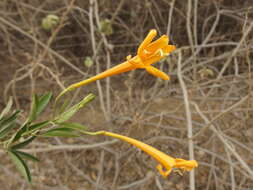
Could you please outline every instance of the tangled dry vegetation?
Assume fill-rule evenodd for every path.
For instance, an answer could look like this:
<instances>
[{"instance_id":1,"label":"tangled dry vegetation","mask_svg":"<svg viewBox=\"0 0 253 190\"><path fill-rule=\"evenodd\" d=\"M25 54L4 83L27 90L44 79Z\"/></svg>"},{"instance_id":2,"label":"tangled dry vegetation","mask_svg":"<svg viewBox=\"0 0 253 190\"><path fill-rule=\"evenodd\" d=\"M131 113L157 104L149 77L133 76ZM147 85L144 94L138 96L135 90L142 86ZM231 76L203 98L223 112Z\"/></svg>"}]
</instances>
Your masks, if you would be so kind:
<instances>
[{"instance_id":1,"label":"tangled dry vegetation","mask_svg":"<svg viewBox=\"0 0 253 190\"><path fill-rule=\"evenodd\" d=\"M188 189L195 179L196 189L239 190L248 190L253 188L253 119L252 89L253 7L252 0L165 0L125 1L91 0L87 1L75 0L1 0L0 5L0 79L1 90L0 106L1 110L10 96L14 98L16 107L24 110L23 115L27 115L32 94L53 91L55 96L68 85L106 69L123 61L127 55L136 52L136 48L150 29L155 28L162 34L168 34L172 43L177 46L177 50L167 59L156 65L170 74L172 79L168 82L163 82L139 70L106 79L83 88L73 95L73 101L76 101L91 91L97 95L97 99L75 116L75 121L86 124L90 130L106 129L130 136L150 144L175 157L187 158L194 156L200 165L195 171L195 178L189 178L189 172L182 176L175 172L165 180L157 174L154 161L146 155L124 143L107 138L86 137L74 139L55 138L47 141L38 139L27 151L32 152L41 158L41 162L32 165L33 184L29 185L17 172L8 159L1 152L0 175L1 189L60 189L64 190L75 189ZM48 15L55 15L59 17L59 24L51 31L46 31L40 23Z\"/></svg>"}]
</instances>

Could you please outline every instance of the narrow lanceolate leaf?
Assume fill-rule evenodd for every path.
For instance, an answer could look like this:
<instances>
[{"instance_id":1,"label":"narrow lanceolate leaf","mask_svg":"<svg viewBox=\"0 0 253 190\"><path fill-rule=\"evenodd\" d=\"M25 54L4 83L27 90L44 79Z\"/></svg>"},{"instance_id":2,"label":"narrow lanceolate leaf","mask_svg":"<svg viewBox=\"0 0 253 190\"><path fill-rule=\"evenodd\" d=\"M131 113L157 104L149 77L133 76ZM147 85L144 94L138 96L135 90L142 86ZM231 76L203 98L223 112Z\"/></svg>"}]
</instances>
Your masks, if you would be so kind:
<instances>
[{"instance_id":1,"label":"narrow lanceolate leaf","mask_svg":"<svg viewBox=\"0 0 253 190\"><path fill-rule=\"evenodd\" d=\"M39 100L37 106L37 115L39 115L46 107L52 97L52 93L50 92L46 94L39 98Z\"/></svg>"},{"instance_id":2,"label":"narrow lanceolate leaf","mask_svg":"<svg viewBox=\"0 0 253 190\"><path fill-rule=\"evenodd\" d=\"M66 111L61 114L60 113L60 117L59 115L54 122L58 123L62 123L68 120L80 109L95 98L95 96L96 95L90 94L87 96L81 101L77 104L73 106Z\"/></svg>"},{"instance_id":3,"label":"narrow lanceolate leaf","mask_svg":"<svg viewBox=\"0 0 253 190\"><path fill-rule=\"evenodd\" d=\"M58 123L58 125L62 127L67 128L73 129L78 131L79 129L79 131L82 130L80 131L85 130L87 129L87 127L81 124L77 123L64 122L62 123Z\"/></svg>"},{"instance_id":4,"label":"narrow lanceolate leaf","mask_svg":"<svg viewBox=\"0 0 253 190\"><path fill-rule=\"evenodd\" d=\"M11 159L16 166L19 171L22 175L23 176L25 177L28 182L31 182L31 177L29 169L25 162L21 157L21 156L16 153L15 151L9 150L8 153Z\"/></svg>"},{"instance_id":5,"label":"narrow lanceolate leaf","mask_svg":"<svg viewBox=\"0 0 253 190\"><path fill-rule=\"evenodd\" d=\"M49 125L50 121L42 121L44 122L36 123L34 124L29 126L25 132L22 134L25 135L30 134L35 132L39 130L48 125Z\"/></svg>"},{"instance_id":6,"label":"narrow lanceolate leaf","mask_svg":"<svg viewBox=\"0 0 253 190\"><path fill-rule=\"evenodd\" d=\"M25 159L30 160L35 162L39 162L40 160L32 155L25 152L15 150L14 152L18 154L22 159Z\"/></svg>"},{"instance_id":7,"label":"narrow lanceolate leaf","mask_svg":"<svg viewBox=\"0 0 253 190\"><path fill-rule=\"evenodd\" d=\"M49 102L52 96L52 93L50 92L40 97L36 95L33 96L32 101L32 105L30 115L28 121L30 122L36 120L37 116L44 111L44 110Z\"/></svg>"},{"instance_id":8,"label":"narrow lanceolate leaf","mask_svg":"<svg viewBox=\"0 0 253 190\"><path fill-rule=\"evenodd\" d=\"M0 135L0 139L1 139L7 136L12 130L13 129L17 126L16 125L15 123L12 123L8 125L7 126L5 129L1 130Z\"/></svg>"},{"instance_id":9,"label":"narrow lanceolate leaf","mask_svg":"<svg viewBox=\"0 0 253 190\"><path fill-rule=\"evenodd\" d=\"M62 103L59 107L58 109L57 107L57 112L55 113L59 114L62 114L66 109L69 105L71 101L70 100L69 98L65 97L63 102Z\"/></svg>"},{"instance_id":10,"label":"narrow lanceolate leaf","mask_svg":"<svg viewBox=\"0 0 253 190\"><path fill-rule=\"evenodd\" d=\"M54 128L56 129L52 129L42 134L41 136L46 137L77 137L81 136L77 134L75 130L68 128Z\"/></svg>"},{"instance_id":11,"label":"narrow lanceolate leaf","mask_svg":"<svg viewBox=\"0 0 253 190\"><path fill-rule=\"evenodd\" d=\"M13 102L12 98L10 98L6 106L2 112L1 111L0 118L0 122L1 120L10 110L12 106Z\"/></svg>"},{"instance_id":12,"label":"narrow lanceolate leaf","mask_svg":"<svg viewBox=\"0 0 253 190\"><path fill-rule=\"evenodd\" d=\"M11 147L13 149L19 149L23 148L33 141L36 137L34 136L32 137L31 137L24 141Z\"/></svg>"},{"instance_id":13,"label":"narrow lanceolate leaf","mask_svg":"<svg viewBox=\"0 0 253 190\"><path fill-rule=\"evenodd\" d=\"M30 125L29 124L31 123L25 122L16 133L13 138L12 141L13 142L18 141L16 140L20 139L21 136L27 135L35 132L35 131L40 129L46 126L51 122L49 121L42 121L44 122L37 123Z\"/></svg>"},{"instance_id":14,"label":"narrow lanceolate leaf","mask_svg":"<svg viewBox=\"0 0 253 190\"><path fill-rule=\"evenodd\" d=\"M38 98L36 94L35 93L32 97L32 102L30 114L28 118L28 121L32 121L36 119L37 114L37 110Z\"/></svg>"},{"instance_id":15,"label":"narrow lanceolate leaf","mask_svg":"<svg viewBox=\"0 0 253 190\"><path fill-rule=\"evenodd\" d=\"M20 110L18 110L16 111L8 117L7 118L3 118L0 122L0 129L2 129L7 128L5 127L12 123L15 122L15 121L17 117L20 112Z\"/></svg>"},{"instance_id":16,"label":"narrow lanceolate leaf","mask_svg":"<svg viewBox=\"0 0 253 190\"><path fill-rule=\"evenodd\" d=\"M13 136L11 140L11 142L14 142L20 139L23 133L24 134L28 129L28 125L29 127L28 123L24 123Z\"/></svg>"},{"instance_id":17,"label":"narrow lanceolate leaf","mask_svg":"<svg viewBox=\"0 0 253 190\"><path fill-rule=\"evenodd\" d=\"M12 131L12 130L16 125L16 121L17 115L18 115L20 111L19 110L15 112L12 115L7 118L2 120L0 123L0 139L6 137L4 136L8 135L8 133Z\"/></svg>"}]
</instances>

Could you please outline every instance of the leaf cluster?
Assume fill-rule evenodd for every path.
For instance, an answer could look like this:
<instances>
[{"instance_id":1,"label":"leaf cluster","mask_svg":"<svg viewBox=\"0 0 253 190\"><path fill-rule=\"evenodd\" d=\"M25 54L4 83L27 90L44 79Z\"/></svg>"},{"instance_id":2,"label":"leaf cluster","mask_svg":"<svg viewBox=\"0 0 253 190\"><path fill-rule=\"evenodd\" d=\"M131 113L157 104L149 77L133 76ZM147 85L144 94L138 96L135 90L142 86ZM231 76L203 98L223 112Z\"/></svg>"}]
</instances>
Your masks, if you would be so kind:
<instances>
[{"instance_id":1,"label":"leaf cluster","mask_svg":"<svg viewBox=\"0 0 253 190\"><path fill-rule=\"evenodd\" d=\"M19 120L21 110L11 111L13 103L12 99L10 99L6 106L0 114L0 143L2 147L8 154L18 170L25 177L28 182L31 182L31 176L29 168L27 164L28 160L35 162L39 162L39 159L29 153L25 152L24 148L25 148L38 137L79 137L81 133L80 132L86 129L83 125L76 123L67 122L75 113L96 97L91 93L78 103L74 105L67 109L66 106L55 116L46 120L40 121L38 123L38 119L48 106L50 101L52 98L52 93L47 93L41 96L35 95L33 96L32 101L30 112L26 120L22 124Z\"/></svg>"}]
</instances>

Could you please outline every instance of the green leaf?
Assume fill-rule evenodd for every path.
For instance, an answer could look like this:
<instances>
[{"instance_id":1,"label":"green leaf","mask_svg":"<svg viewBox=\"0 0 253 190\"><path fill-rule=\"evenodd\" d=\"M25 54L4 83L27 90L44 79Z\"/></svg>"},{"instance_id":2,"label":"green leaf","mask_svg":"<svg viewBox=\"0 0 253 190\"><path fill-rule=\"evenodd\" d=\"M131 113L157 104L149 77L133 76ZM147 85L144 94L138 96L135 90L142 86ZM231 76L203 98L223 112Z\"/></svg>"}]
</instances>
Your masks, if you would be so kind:
<instances>
[{"instance_id":1,"label":"green leaf","mask_svg":"<svg viewBox=\"0 0 253 190\"><path fill-rule=\"evenodd\" d=\"M3 118L0 122L0 129L2 129L6 127L8 125L12 123L16 120L17 117L20 112L20 110L18 110L16 111L8 117L7 118Z\"/></svg>"},{"instance_id":2,"label":"green leaf","mask_svg":"<svg viewBox=\"0 0 253 190\"><path fill-rule=\"evenodd\" d=\"M31 137L24 141L11 147L13 149L20 149L24 147L33 141L36 137L34 136L32 137Z\"/></svg>"},{"instance_id":3,"label":"green leaf","mask_svg":"<svg viewBox=\"0 0 253 190\"><path fill-rule=\"evenodd\" d=\"M30 134L46 126L51 122L47 120L48 121L39 122L41 123L36 123L28 127L28 129L21 135L25 135Z\"/></svg>"},{"instance_id":4,"label":"green leaf","mask_svg":"<svg viewBox=\"0 0 253 190\"><path fill-rule=\"evenodd\" d=\"M42 121L44 122L37 123L29 126L29 123L27 122L24 123L23 126L20 127L20 128L13 137L11 142L15 142L15 141L19 140L22 135L27 135L36 131L37 130L38 130L44 127L50 123L50 121Z\"/></svg>"},{"instance_id":5,"label":"green leaf","mask_svg":"<svg viewBox=\"0 0 253 190\"><path fill-rule=\"evenodd\" d=\"M11 143L16 141L19 140L22 134L27 131L28 127L27 129L28 125L27 123L24 123L13 136L10 142Z\"/></svg>"},{"instance_id":6,"label":"green leaf","mask_svg":"<svg viewBox=\"0 0 253 190\"><path fill-rule=\"evenodd\" d=\"M32 121L36 119L37 107L38 102L38 98L36 94L35 93L32 97L32 104L30 114L28 118L28 121Z\"/></svg>"},{"instance_id":7,"label":"green leaf","mask_svg":"<svg viewBox=\"0 0 253 190\"><path fill-rule=\"evenodd\" d=\"M57 118L55 122L58 123L62 123L68 120L78 111L78 107L72 108L74 107L71 108L65 112L63 113Z\"/></svg>"},{"instance_id":8,"label":"green leaf","mask_svg":"<svg viewBox=\"0 0 253 190\"><path fill-rule=\"evenodd\" d=\"M36 120L37 116L45 109L50 100L52 96L52 93L50 92L46 94L41 96L42 97L38 97L35 93L35 95L33 95L32 101L32 105L30 115L28 119L29 122L31 122L35 120Z\"/></svg>"},{"instance_id":9,"label":"green leaf","mask_svg":"<svg viewBox=\"0 0 253 190\"><path fill-rule=\"evenodd\" d=\"M21 158L33 161L35 162L39 162L40 160L32 155L25 152L14 150L14 152L18 154Z\"/></svg>"},{"instance_id":10,"label":"green leaf","mask_svg":"<svg viewBox=\"0 0 253 190\"><path fill-rule=\"evenodd\" d=\"M16 124L14 123L12 123L8 125L5 129L1 130L0 135L0 139L5 138L3 137L7 137L5 136L9 134L9 132L13 131L11 130L16 127Z\"/></svg>"},{"instance_id":11,"label":"green leaf","mask_svg":"<svg viewBox=\"0 0 253 190\"><path fill-rule=\"evenodd\" d=\"M5 119L0 122L0 139L5 137L16 125L16 121L15 123L17 117L20 112L19 110L15 112L12 115Z\"/></svg>"},{"instance_id":12,"label":"green leaf","mask_svg":"<svg viewBox=\"0 0 253 190\"><path fill-rule=\"evenodd\" d=\"M0 120L9 112L12 106L13 102L12 98L10 98L6 106L2 112L1 112L0 116Z\"/></svg>"},{"instance_id":13,"label":"green leaf","mask_svg":"<svg viewBox=\"0 0 253 190\"><path fill-rule=\"evenodd\" d=\"M80 131L85 130L87 129L87 127L83 125L78 123L73 123L66 122L62 123L58 123L58 125L62 127L67 128L73 129L78 131L79 129L79 131L82 130Z\"/></svg>"},{"instance_id":14,"label":"green leaf","mask_svg":"<svg viewBox=\"0 0 253 190\"><path fill-rule=\"evenodd\" d=\"M18 155L15 151L9 150L8 153L13 162L16 166L19 171L22 175L23 176L25 177L28 182L31 182L31 178L30 171L24 160L22 159L20 155Z\"/></svg>"},{"instance_id":15,"label":"green leaf","mask_svg":"<svg viewBox=\"0 0 253 190\"><path fill-rule=\"evenodd\" d=\"M81 136L77 134L73 129L67 128L54 128L56 129L52 129L42 134L41 136L46 137L77 137Z\"/></svg>"},{"instance_id":16,"label":"green leaf","mask_svg":"<svg viewBox=\"0 0 253 190\"><path fill-rule=\"evenodd\" d=\"M58 114L62 114L66 109L69 105L70 103L70 99L65 97L64 96L64 100L58 110L57 109Z\"/></svg>"},{"instance_id":17,"label":"green leaf","mask_svg":"<svg viewBox=\"0 0 253 190\"><path fill-rule=\"evenodd\" d=\"M54 122L58 123L62 123L68 120L80 109L95 98L95 96L96 95L90 94L87 96L81 101L77 104L73 106L66 111L61 114L60 113L60 117L59 115Z\"/></svg>"},{"instance_id":18,"label":"green leaf","mask_svg":"<svg viewBox=\"0 0 253 190\"><path fill-rule=\"evenodd\" d=\"M52 93L50 92L44 95L40 98L39 99L37 107L37 115L38 115L44 110L51 99L52 97Z\"/></svg>"}]
</instances>

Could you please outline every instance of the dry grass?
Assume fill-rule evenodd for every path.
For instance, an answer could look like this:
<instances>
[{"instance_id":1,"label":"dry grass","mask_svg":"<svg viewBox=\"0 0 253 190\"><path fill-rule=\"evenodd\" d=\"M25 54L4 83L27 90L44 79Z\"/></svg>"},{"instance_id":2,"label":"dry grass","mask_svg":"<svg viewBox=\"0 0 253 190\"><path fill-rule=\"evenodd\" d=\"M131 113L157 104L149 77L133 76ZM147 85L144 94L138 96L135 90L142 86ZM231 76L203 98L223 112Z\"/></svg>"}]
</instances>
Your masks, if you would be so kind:
<instances>
[{"instance_id":1,"label":"dry grass","mask_svg":"<svg viewBox=\"0 0 253 190\"><path fill-rule=\"evenodd\" d=\"M166 180L162 179L154 169L155 163L146 155L121 142L101 138L87 137L76 139L37 140L30 150L41 158L41 163L31 165L34 182L32 186L27 184L19 175L8 160L0 159L0 184L2 189L87 189L187 189L248 190L253 188L253 120L252 87L253 9L252 0L187 0L183 1L151 0L142 1L132 0L126 1L86 0L43 1L35 0L2 0L0 4L0 85L2 86L0 102L0 108L5 104L10 95L14 97L16 107L25 110L23 114L26 115L29 108L31 94L53 90L55 96L62 89L69 84L95 74L120 62L130 53L134 54L137 46L151 28L156 28L160 34L169 34L172 42L177 45L177 50L168 59L156 65L172 75L172 81L162 82L139 70L103 80L79 90L75 97L82 97L90 91L96 93L98 97L90 106L77 115L75 121L85 123L91 130L106 129L128 135L148 143L175 157L194 158L201 164L194 172L180 176L175 173ZM60 18L60 23L53 32L45 32L41 26L41 21L47 14L57 14ZM100 22L107 17L113 23L113 34L108 36L100 32ZM86 56L91 56L95 64L90 68L86 68L83 63Z\"/></svg>"}]
</instances>

